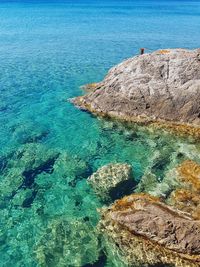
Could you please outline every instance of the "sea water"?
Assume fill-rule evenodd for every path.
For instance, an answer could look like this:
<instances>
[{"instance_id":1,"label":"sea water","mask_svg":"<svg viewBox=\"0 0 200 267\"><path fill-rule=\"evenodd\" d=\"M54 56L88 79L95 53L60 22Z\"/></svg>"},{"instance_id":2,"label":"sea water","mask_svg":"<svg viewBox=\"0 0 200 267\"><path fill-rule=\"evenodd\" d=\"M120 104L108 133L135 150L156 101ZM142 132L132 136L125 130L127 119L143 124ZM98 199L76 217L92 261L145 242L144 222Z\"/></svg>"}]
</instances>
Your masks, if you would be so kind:
<instances>
[{"instance_id":1,"label":"sea water","mask_svg":"<svg viewBox=\"0 0 200 267\"><path fill-rule=\"evenodd\" d=\"M96 228L99 218L98 209L103 205L85 180L101 166L117 162L128 163L133 166L134 178L137 184L149 165L160 180L167 170L185 159L199 160L200 144L191 138L181 138L162 131L154 131L133 125L97 118L76 108L69 102L70 98L83 94L80 86L85 84L102 80L111 66L129 57L136 55L141 47L147 48L146 52L166 48L197 48L200 43L200 1L155 1L101 0L17 1L0 0L0 7L0 211L0 266L8 267L61 266L118 266L116 260L105 256Z\"/></svg>"}]
</instances>

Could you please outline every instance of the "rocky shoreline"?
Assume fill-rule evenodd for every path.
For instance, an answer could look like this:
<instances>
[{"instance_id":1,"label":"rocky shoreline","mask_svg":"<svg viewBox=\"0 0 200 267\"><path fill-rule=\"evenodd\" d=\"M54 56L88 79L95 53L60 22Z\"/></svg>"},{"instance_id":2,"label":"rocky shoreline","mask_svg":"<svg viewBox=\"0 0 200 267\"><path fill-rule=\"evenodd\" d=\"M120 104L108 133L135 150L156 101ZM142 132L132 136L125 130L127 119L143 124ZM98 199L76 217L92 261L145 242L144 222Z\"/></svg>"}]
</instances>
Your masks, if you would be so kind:
<instances>
[{"instance_id":1,"label":"rocky shoreline","mask_svg":"<svg viewBox=\"0 0 200 267\"><path fill-rule=\"evenodd\" d=\"M134 188L134 176L130 166L126 164L110 164L101 168L86 180L104 204L112 203L101 210L101 219L97 228L103 241L105 253L123 262L120 266L183 267L195 267L200 266L200 166L197 161L185 160L173 169L167 171L161 181L150 171L143 176L139 183ZM71 100L79 108L101 116L106 116L147 125L152 125L157 128L163 127L174 132L192 135L200 139L200 50L168 49L138 56L127 60L112 68L102 82L85 85L86 94ZM127 184L130 190L127 192ZM123 199L118 199L124 195Z\"/></svg>"}]
</instances>

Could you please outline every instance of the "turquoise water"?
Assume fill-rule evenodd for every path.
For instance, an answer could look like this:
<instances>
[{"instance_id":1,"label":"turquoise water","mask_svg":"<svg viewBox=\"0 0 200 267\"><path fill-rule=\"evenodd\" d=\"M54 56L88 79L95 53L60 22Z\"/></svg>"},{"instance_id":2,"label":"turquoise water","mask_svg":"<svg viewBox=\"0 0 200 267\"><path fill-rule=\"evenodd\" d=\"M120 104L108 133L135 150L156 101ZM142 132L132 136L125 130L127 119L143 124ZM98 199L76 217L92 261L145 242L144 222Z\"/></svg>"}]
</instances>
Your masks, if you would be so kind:
<instances>
[{"instance_id":1,"label":"turquoise water","mask_svg":"<svg viewBox=\"0 0 200 267\"><path fill-rule=\"evenodd\" d=\"M113 162L127 162L133 166L134 176L137 184L147 168L151 168L160 180L167 170L182 160L190 158L199 161L200 144L189 138L179 138L162 131L154 131L135 126L97 118L75 108L67 99L82 94L80 86L84 84L102 80L110 67L124 59L137 54L140 47L146 47L153 50L162 48L177 47L196 48L200 43L200 1L86 1L0 1L0 176L0 245L0 266L30 267L35 266L119 266L111 257L106 257L95 226L99 219L97 209L103 205L86 182L86 178L103 165Z\"/></svg>"}]
</instances>

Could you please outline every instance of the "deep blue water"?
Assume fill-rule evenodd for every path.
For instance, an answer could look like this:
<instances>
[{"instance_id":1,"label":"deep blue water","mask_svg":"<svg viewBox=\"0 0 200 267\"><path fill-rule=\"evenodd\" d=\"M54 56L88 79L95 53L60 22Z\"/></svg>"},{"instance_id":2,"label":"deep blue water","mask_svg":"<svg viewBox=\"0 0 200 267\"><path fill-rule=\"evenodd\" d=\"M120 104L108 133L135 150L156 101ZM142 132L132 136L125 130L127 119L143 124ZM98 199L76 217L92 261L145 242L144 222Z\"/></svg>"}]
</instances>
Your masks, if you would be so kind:
<instances>
[{"instance_id":1,"label":"deep blue water","mask_svg":"<svg viewBox=\"0 0 200 267\"><path fill-rule=\"evenodd\" d=\"M133 166L135 178L138 181L149 166L163 158L162 168L156 170L156 174L160 175L171 166L178 162L176 155L178 150L188 158L199 160L199 145L190 139L182 139L163 132L151 132L147 130L97 118L81 111L68 102L69 98L82 94L80 86L84 84L99 81L104 77L111 66L138 53L140 47L147 47L149 51L164 48L196 48L200 46L200 1L119 1L115 0L99 1L4 1L0 0L0 7L0 169L1 173L0 182L1 201L0 206L0 266L31 266L82 266L97 261L101 248L95 230L99 218L96 208L103 206L86 182L86 178L99 167L112 162L127 162ZM109 258L102 266L123 266Z\"/></svg>"}]
</instances>

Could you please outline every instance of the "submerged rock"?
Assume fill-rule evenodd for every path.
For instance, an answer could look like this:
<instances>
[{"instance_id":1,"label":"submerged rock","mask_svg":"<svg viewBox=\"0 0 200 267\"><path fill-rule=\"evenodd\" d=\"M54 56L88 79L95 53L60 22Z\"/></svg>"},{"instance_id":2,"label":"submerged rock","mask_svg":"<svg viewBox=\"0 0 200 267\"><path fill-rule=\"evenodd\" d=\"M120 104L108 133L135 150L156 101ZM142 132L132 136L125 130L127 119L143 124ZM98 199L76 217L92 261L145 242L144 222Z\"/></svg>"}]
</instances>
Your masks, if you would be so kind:
<instances>
[{"instance_id":1,"label":"submerged rock","mask_svg":"<svg viewBox=\"0 0 200 267\"><path fill-rule=\"evenodd\" d=\"M81 108L98 114L111 116L137 122L141 122L150 123L155 122L164 123L170 127L173 126L182 131L189 131L193 133L197 132L200 136L200 49L192 50L176 49L154 51L153 53L133 57L112 68L101 83L95 84L92 91L84 96L78 97L72 101Z\"/></svg>"},{"instance_id":2,"label":"submerged rock","mask_svg":"<svg viewBox=\"0 0 200 267\"><path fill-rule=\"evenodd\" d=\"M189 214L184 213L165 204L158 199L147 194L133 194L129 196L117 201L110 207L103 211L99 227L105 239L109 244L115 244L116 255L120 254L127 266L164 266L189 267L200 266L200 220L194 220Z\"/></svg>"},{"instance_id":3,"label":"submerged rock","mask_svg":"<svg viewBox=\"0 0 200 267\"><path fill-rule=\"evenodd\" d=\"M130 193L133 188L134 184L134 181L132 173L132 168L130 165L126 164L117 163L115 164L109 164L99 169L98 171L88 178L88 182L92 187L96 193L102 200L107 201L116 200L116 199L121 197L125 194Z\"/></svg>"},{"instance_id":4,"label":"submerged rock","mask_svg":"<svg viewBox=\"0 0 200 267\"><path fill-rule=\"evenodd\" d=\"M169 204L173 205L179 209L184 211L188 213L195 219L196 219L200 220L200 165L192 161L188 160L184 162L177 168L177 175L176 179L178 180L180 184L179 188L178 188L171 193L167 200Z\"/></svg>"},{"instance_id":5,"label":"submerged rock","mask_svg":"<svg viewBox=\"0 0 200 267\"><path fill-rule=\"evenodd\" d=\"M16 141L21 144L34 143L39 143L43 141L47 137L49 133L48 130L40 125L35 125L34 123L26 122L27 123L14 125L11 127L12 133L12 138Z\"/></svg>"},{"instance_id":6,"label":"submerged rock","mask_svg":"<svg viewBox=\"0 0 200 267\"><path fill-rule=\"evenodd\" d=\"M145 192L150 194L154 196L161 197L165 199L169 198L170 195L177 190L182 189L198 194L200 194L200 165L194 161L190 160L186 160L177 166L176 166L171 169L165 171L162 181L156 175L151 172L151 170L147 170L139 182L135 191L139 193L140 192Z\"/></svg>"},{"instance_id":7,"label":"submerged rock","mask_svg":"<svg viewBox=\"0 0 200 267\"><path fill-rule=\"evenodd\" d=\"M88 166L87 162L80 158L76 155L69 155L69 154L65 152L61 152L59 156L55 162L54 167L54 171L61 179L61 177L65 180L67 180L69 185L73 187L75 186L78 181L84 178L86 178L93 172L90 172L90 166Z\"/></svg>"},{"instance_id":8,"label":"submerged rock","mask_svg":"<svg viewBox=\"0 0 200 267\"><path fill-rule=\"evenodd\" d=\"M17 150L11 153L6 156L7 162L8 162L6 166L0 174L1 181L0 182L0 201L8 200L11 199L22 190L30 188L31 190L35 184L35 180L36 176L42 173L52 173L53 171L54 164L59 155L58 151L47 149L44 145L37 143L30 143L22 146Z\"/></svg>"},{"instance_id":9,"label":"submerged rock","mask_svg":"<svg viewBox=\"0 0 200 267\"><path fill-rule=\"evenodd\" d=\"M94 227L88 222L77 220L62 218L58 218L48 224L46 231L41 238L41 240L36 244L35 251L36 258L38 262L39 266L50 266L54 267L67 266L83 266L89 263L93 263L97 261L100 253L98 235Z\"/></svg>"},{"instance_id":10,"label":"submerged rock","mask_svg":"<svg viewBox=\"0 0 200 267\"><path fill-rule=\"evenodd\" d=\"M190 160L186 160L188 161L184 161L177 169L178 173L178 179L187 187L192 191L199 193L200 193L200 165L195 162L194 162Z\"/></svg>"}]
</instances>

